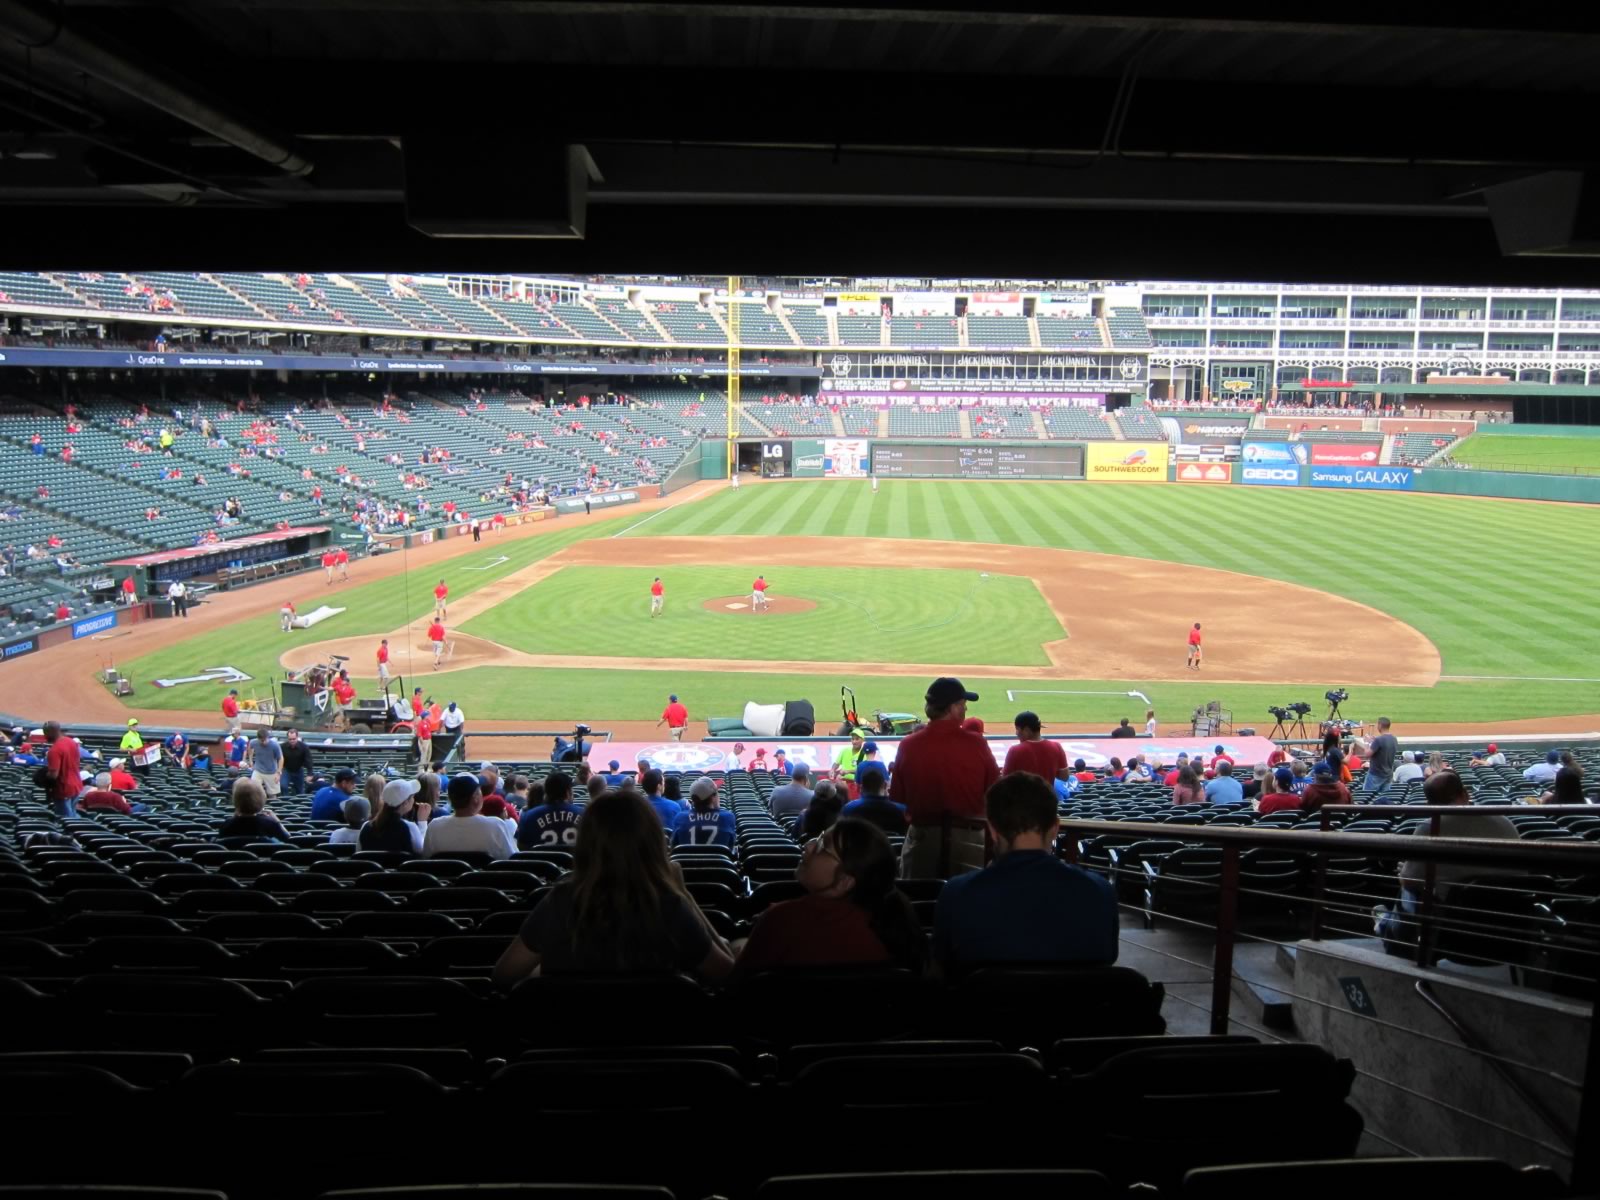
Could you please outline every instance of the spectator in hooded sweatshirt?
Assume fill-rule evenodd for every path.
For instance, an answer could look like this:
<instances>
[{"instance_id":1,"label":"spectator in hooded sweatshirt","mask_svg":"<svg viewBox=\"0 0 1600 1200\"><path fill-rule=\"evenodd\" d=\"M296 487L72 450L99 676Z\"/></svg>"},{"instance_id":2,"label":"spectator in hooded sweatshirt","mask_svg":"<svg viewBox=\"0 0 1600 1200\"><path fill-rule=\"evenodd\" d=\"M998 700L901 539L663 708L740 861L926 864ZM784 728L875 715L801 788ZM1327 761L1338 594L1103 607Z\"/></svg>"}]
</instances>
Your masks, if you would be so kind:
<instances>
[{"instance_id":1,"label":"spectator in hooded sweatshirt","mask_svg":"<svg viewBox=\"0 0 1600 1200\"><path fill-rule=\"evenodd\" d=\"M508 858L515 852L515 824L501 819L482 815L483 792L477 774L461 773L450 779L447 792L451 811L449 816L430 821L424 838L423 857L448 857L453 853L483 853L496 860Z\"/></svg>"}]
</instances>

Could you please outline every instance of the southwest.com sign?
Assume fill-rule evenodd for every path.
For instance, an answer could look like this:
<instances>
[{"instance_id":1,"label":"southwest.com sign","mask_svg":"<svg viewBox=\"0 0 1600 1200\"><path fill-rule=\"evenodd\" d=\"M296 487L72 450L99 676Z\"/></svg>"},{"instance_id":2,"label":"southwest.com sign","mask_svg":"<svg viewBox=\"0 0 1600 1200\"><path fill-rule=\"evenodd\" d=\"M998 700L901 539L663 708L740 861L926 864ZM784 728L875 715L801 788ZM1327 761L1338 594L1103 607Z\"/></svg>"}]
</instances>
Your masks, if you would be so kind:
<instances>
[{"instance_id":1,"label":"southwest.com sign","mask_svg":"<svg viewBox=\"0 0 1600 1200\"><path fill-rule=\"evenodd\" d=\"M1167 477L1169 448L1166 443L1139 443L1089 442L1086 447L1086 479L1165 481Z\"/></svg>"},{"instance_id":2,"label":"southwest.com sign","mask_svg":"<svg viewBox=\"0 0 1600 1200\"><path fill-rule=\"evenodd\" d=\"M1310 470L1309 483L1315 487L1375 490L1412 490L1415 472L1412 468L1400 467L1312 466Z\"/></svg>"}]
</instances>

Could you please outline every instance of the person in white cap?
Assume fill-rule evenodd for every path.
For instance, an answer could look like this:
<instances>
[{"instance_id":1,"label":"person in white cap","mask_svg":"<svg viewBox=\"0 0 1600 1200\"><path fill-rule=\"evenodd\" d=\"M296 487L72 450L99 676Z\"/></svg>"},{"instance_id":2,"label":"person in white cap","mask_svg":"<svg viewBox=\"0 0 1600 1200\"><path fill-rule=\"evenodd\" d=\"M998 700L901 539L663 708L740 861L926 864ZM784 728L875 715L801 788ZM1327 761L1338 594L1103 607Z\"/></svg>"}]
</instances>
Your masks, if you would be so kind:
<instances>
[{"instance_id":1,"label":"person in white cap","mask_svg":"<svg viewBox=\"0 0 1600 1200\"><path fill-rule=\"evenodd\" d=\"M419 781L401 779L388 782L383 789L378 809L361 829L357 840L361 850L386 851L418 855L422 853L426 828L432 812L431 805L417 802L415 798L421 787Z\"/></svg>"}]
</instances>

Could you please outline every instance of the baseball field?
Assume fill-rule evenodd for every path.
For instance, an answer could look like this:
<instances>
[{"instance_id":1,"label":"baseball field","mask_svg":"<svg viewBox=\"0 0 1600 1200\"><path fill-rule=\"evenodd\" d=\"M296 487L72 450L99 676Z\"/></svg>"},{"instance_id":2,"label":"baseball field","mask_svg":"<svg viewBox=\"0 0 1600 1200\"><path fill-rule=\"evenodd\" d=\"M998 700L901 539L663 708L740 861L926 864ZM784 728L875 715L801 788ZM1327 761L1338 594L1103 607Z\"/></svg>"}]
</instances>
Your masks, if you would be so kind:
<instances>
[{"instance_id":1,"label":"baseball field","mask_svg":"<svg viewBox=\"0 0 1600 1200\"><path fill-rule=\"evenodd\" d=\"M1568 474L1600 474L1600 437L1526 436L1491 433L1476 433L1449 452L1452 460L1471 466L1496 470Z\"/></svg>"},{"instance_id":2,"label":"baseball field","mask_svg":"<svg viewBox=\"0 0 1600 1200\"><path fill-rule=\"evenodd\" d=\"M1181 724L1196 705L1220 698L1241 723L1272 724L1265 707L1306 699L1322 711L1324 689L1348 686L1347 715L1438 725L1600 715L1600 508L1438 496L1135 484L886 482L791 481L698 493L664 508L561 521L491 538L442 561L373 580L326 586L319 573L296 581L300 612L323 602L346 610L311 629L280 633L276 598L225 626L187 637L169 626L161 649L119 664L136 685L133 710L215 710L220 684L154 689L147 682L227 664L253 676L241 691L265 696L286 668L348 653L358 684L374 680L377 639L389 637L394 671L483 719L533 723L655 720L669 691L682 695L695 719L740 714L746 701L813 700L821 722L833 720L841 683L854 687L865 707L916 711L929 673L956 670L982 695L976 714L1001 721L1025 704L1059 727L1100 728L1143 713L1147 696L1164 723ZM439 576L449 583L449 656L436 673L424 634ZM1199 673L1184 669L1184 638L1195 620L1205 629L1205 664ZM773 611L752 612L748 593L757 572L770 581ZM659 575L666 591L662 613L650 616L649 585ZM249 591L225 603L251 605Z\"/></svg>"}]
</instances>

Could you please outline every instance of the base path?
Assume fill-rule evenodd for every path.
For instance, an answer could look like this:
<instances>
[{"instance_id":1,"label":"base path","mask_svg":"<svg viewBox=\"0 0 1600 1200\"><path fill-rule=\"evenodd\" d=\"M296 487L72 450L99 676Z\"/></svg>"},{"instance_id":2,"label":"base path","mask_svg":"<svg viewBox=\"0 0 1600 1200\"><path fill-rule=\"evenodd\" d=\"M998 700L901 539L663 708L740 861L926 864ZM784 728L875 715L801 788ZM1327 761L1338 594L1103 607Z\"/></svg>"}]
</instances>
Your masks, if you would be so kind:
<instances>
[{"instance_id":1,"label":"base path","mask_svg":"<svg viewBox=\"0 0 1600 1200\"><path fill-rule=\"evenodd\" d=\"M1155 681L1196 678L1218 683L1278 683L1287 686L1434 686L1442 667L1438 650L1418 630L1376 609L1315 589L1208 568L1067 550L974 543L857 538L858 553L903 568L972 570L1031 578L1070 637L1044 644L1049 666L962 663L957 640L948 661L936 664L661 658L528 654L473 637L458 637L454 658L441 672L485 665L557 668L935 676L939 675L1048 680L1077 678ZM803 591L803 571L838 557L838 538L629 538L629 557L649 570L664 566L743 565L771 576L773 605L784 601L785 571L793 572L795 591ZM582 541L450 605L451 622L461 623L568 565L616 566L616 547ZM361 664L371 657L372 636L297 645L281 659L286 667L302 667L340 653ZM1187 630L1198 620L1205 634L1205 666L1197 673L1185 669ZM388 635L393 645L431 656L420 622ZM782 608L771 614L749 614L751 619L781 618ZM723 597L717 604L737 602L748 597Z\"/></svg>"}]
</instances>

